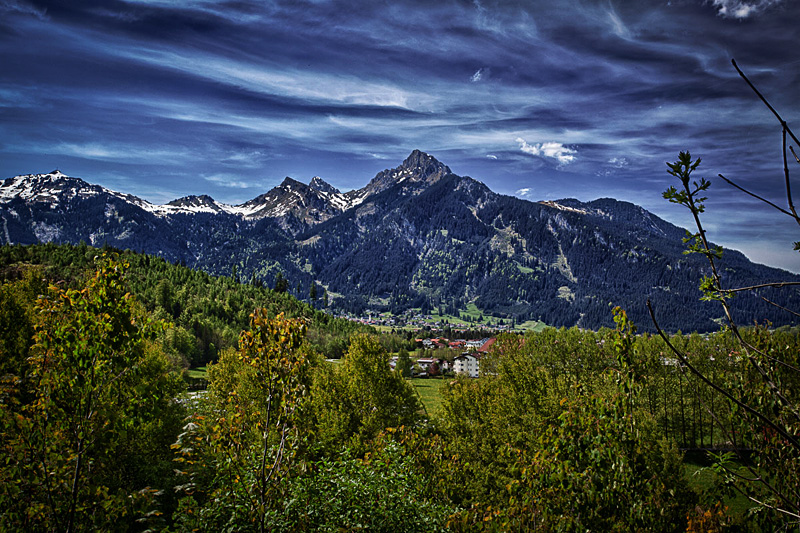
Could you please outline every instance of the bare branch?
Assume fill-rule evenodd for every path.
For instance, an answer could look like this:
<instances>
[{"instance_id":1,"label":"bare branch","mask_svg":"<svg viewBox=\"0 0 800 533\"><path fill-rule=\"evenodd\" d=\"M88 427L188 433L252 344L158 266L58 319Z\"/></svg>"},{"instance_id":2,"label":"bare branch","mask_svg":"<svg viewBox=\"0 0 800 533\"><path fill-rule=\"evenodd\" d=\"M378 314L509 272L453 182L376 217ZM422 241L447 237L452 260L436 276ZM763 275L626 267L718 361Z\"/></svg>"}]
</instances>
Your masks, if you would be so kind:
<instances>
[{"instance_id":1,"label":"bare branch","mask_svg":"<svg viewBox=\"0 0 800 533\"><path fill-rule=\"evenodd\" d=\"M796 286L800 285L800 282L774 282L768 283L755 285L751 286L732 289L718 289L719 292L732 293L750 291L762 288L780 288L790 286Z\"/></svg>"},{"instance_id":2,"label":"bare branch","mask_svg":"<svg viewBox=\"0 0 800 533\"><path fill-rule=\"evenodd\" d=\"M797 213L792 200L787 154L787 145L786 140L787 126L784 122L782 129L782 148L784 168L785 184L788 205L790 210L800 225Z\"/></svg>"},{"instance_id":3,"label":"bare branch","mask_svg":"<svg viewBox=\"0 0 800 533\"><path fill-rule=\"evenodd\" d=\"M733 58L731 61L734 67L740 75L751 88L778 120L793 140L800 146L800 141L794 134L783 119L760 92L740 69Z\"/></svg>"},{"instance_id":4,"label":"bare branch","mask_svg":"<svg viewBox=\"0 0 800 533\"><path fill-rule=\"evenodd\" d=\"M800 313L798 313L785 307L778 304L762 296L760 296L765 302L776 307L794 315L800 317Z\"/></svg>"},{"instance_id":5,"label":"bare branch","mask_svg":"<svg viewBox=\"0 0 800 533\"><path fill-rule=\"evenodd\" d=\"M793 218L797 219L797 216L790 212L784 209L770 201L760 196L745 189L723 175L721 173L717 175L724 180L729 184L743 192L769 205L779 211Z\"/></svg>"},{"instance_id":6,"label":"bare branch","mask_svg":"<svg viewBox=\"0 0 800 533\"><path fill-rule=\"evenodd\" d=\"M699 378L710 387L718 392L734 403L745 411L751 414L773 429L783 437L796 449L800 450L800 444L793 435L789 434L786 430L758 411L747 404L735 398L727 391L711 381L691 364L685 354L675 347L663 331L657 321L650 300L647 300L647 307L653 323L659 335L674 354Z\"/></svg>"}]
</instances>

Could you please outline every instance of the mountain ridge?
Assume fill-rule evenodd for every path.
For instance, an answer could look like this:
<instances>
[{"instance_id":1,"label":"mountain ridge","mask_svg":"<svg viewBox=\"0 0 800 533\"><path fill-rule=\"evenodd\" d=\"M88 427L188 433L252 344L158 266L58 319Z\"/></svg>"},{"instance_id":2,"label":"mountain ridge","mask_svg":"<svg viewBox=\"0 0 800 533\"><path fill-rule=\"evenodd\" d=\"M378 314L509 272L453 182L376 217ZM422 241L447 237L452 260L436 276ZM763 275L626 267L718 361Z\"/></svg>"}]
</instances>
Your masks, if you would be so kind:
<instances>
[{"instance_id":1,"label":"mountain ridge","mask_svg":"<svg viewBox=\"0 0 800 533\"><path fill-rule=\"evenodd\" d=\"M554 326L612 327L609 305L622 305L645 330L649 321L644 303L648 297L668 313L663 325L670 329L715 330L715 308L699 301L698 284L708 269L700 257L683 255L683 231L637 205L607 198L584 202L573 199L530 201L495 193L477 179L457 175L431 155L415 150L397 167L379 172L364 187L343 193L316 177L307 185L292 178L237 207L219 203L208 195L190 195L158 206L131 195L116 192L59 173L18 176L0 182L0 241L9 243L60 242L103 244L154 254L216 274L236 275L273 284L278 273L290 280L294 293L304 298L312 284L324 287L336 308L358 313L370 309L402 313L405 309L440 310L456 316L473 303L485 314L516 321L541 320ZM737 286L787 277L787 273L750 262L740 253L726 250L724 257L726 279ZM780 325L794 323L753 296L732 300L743 322L765 317ZM796 289L768 295L785 308L800 298Z\"/></svg>"}]
</instances>

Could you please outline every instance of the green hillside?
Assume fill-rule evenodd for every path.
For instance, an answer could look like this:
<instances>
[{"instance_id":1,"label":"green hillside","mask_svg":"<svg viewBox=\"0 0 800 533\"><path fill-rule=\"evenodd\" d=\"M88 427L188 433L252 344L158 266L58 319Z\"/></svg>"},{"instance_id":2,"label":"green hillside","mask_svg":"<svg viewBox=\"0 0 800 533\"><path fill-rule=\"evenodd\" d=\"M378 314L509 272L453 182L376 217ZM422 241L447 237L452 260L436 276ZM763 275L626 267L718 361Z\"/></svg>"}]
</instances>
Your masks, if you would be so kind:
<instances>
[{"instance_id":1,"label":"green hillside","mask_svg":"<svg viewBox=\"0 0 800 533\"><path fill-rule=\"evenodd\" d=\"M235 272L230 276L214 276L147 255L126 251L120 252L120 259L129 264L126 280L130 290L153 318L165 320L175 325L165 333L165 349L185 358L188 365L194 367L215 360L220 351L229 347L236 347L240 332L248 328L250 314L257 308L266 308L270 317L282 313L288 318L304 318L309 326L308 338L313 346L327 357L341 357L347 347L347 339L352 333L373 331L372 327L333 317L298 300L290 294L269 289L262 284L235 279ZM22 277L26 270L36 268L49 283L65 286L79 286L94 267L93 261L103 250L85 245L42 244L25 246L0 246L0 280L10 280Z\"/></svg>"}]
</instances>

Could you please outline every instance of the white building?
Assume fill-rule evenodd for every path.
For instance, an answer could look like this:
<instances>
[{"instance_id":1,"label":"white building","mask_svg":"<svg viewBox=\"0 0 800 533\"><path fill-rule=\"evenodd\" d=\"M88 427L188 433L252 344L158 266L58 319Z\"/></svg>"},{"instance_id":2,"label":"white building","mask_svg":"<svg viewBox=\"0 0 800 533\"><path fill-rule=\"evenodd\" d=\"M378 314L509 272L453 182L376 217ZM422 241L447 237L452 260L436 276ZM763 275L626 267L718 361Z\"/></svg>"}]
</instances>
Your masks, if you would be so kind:
<instances>
[{"instance_id":1,"label":"white building","mask_svg":"<svg viewBox=\"0 0 800 533\"><path fill-rule=\"evenodd\" d=\"M454 359L453 368L454 372L464 374L472 378L476 378L479 376L480 362L479 358L473 354L462 354Z\"/></svg>"}]
</instances>

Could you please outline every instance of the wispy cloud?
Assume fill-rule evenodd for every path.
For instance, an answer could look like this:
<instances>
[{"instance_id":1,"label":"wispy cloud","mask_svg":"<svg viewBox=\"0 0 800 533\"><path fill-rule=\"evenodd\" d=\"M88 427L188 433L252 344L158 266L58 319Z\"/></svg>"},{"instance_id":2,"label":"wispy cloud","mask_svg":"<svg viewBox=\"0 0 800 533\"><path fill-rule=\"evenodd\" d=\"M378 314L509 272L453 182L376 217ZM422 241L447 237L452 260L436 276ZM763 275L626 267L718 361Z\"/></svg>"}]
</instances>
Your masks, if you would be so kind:
<instances>
[{"instance_id":1,"label":"wispy cloud","mask_svg":"<svg viewBox=\"0 0 800 533\"><path fill-rule=\"evenodd\" d=\"M481 81L486 73L487 73L488 69L484 68L480 68L471 76L470 81L474 83Z\"/></svg>"},{"instance_id":2,"label":"wispy cloud","mask_svg":"<svg viewBox=\"0 0 800 533\"><path fill-rule=\"evenodd\" d=\"M550 142L536 143L532 145L527 143L523 138L519 137L515 141L520 144L520 150L525 153L535 156L548 158L557 160L560 165L566 165L574 161L577 151L560 143L551 141Z\"/></svg>"},{"instance_id":3,"label":"wispy cloud","mask_svg":"<svg viewBox=\"0 0 800 533\"><path fill-rule=\"evenodd\" d=\"M2 0L0 3L0 13L17 13L25 15L32 15L40 19L46 19L46 11L35 6L30 3L23 0Z\"/></svg>"},{"instance_id":4,"label":"wispy cloud","mask_svg":"<svg viewBox=\"0 0 800 533\"><path fill-rule=\"evenodd\" d=\"M596 171L595 174L596 176L605 177L614 175L619 173L620 170L630 166L630 164L627 158L623 157L612 157L606 162L607 166Z\"/></svg>"},{"instance_id":5,"label":"wispy cloud","mask_svg":"<svg viewBox=\"0 0 800 533\"><path fill-rule=\"evenodd\" d=\"M241 180L241 176L237 176L228 174L215 174L213 175L203 176L204 179L217 185L229 188L242 189L254 188L255 184Z\"/></svg>"},{"instance_id":6,"label":"wispy cloud","mask_svg":"<svg viewBox=\"0 0 800 533\"><path fill-rule=\"evenodd\" d=\"M531 192L531 188L521 188L514 192L518 196L525 197L529 197Z\"/></svg>"},{"instance_id":7,"label":"wispy cloud","mask_svg":"<svg viewBox=\"0 0 800 533\"><path fill-rule=\"evenodd\" d=\"M492 160L496 160L499 158L495 155L491 154L487 154L486 157L487 158Z\"/></svg>"},{"instance_id":8,"label":"wispy cloud","mask_svg":"<svg viewBox=\"0 0 800 533\"><path fill-rule=\"evenodd\" d=\"M239 61L208 54L180 51L131 49L119 53L142 62L189 73L195 76L268 95L276 95L319 102L329 102L349 105L427 109L432 99L429 95L400 87L387 81L377 82L351 75L335 74L288 68L264 62L258 63Z\"/></svg>"},{"instance_id":9,"label":"wispy cloud","mask_svg":"<svg viewBox=\"0 0 800 533\"><path fill-rule=\"evenodd\" d=\"M144 162L169 158L174 161L185 160L189 155L188 150L171 147L167 149L162 147L158 148L138 145L110 144L105 144L97 142L89 142L85 143L59 143L41 148L47 152L72 156L92 160L102 160L126 162Z\"/></svg>"},{"instance_id":10,"label":"wispy cloud","mask_svg":"<svg viewBox=\"0 0 800 533\"><path fill-rule=\"evenodd\" d=\"M755 0L751 1L741 0L713 0L713 4L717 9L720 16L731 18L744 19L761 12L774 5L778 4L783 0Z\"/></svg>"},{"instance_id":11,"label":"wispy cloud","mask_svg":"<svg viewBox=\"0 0 800 533\"><path fill-rule=\"evenodd\" d=\"M609 6L607 14L612 29L612 33L623 39L630 39L632 35L629 29L612 6Z\"/></svg>"}]
</instances>

